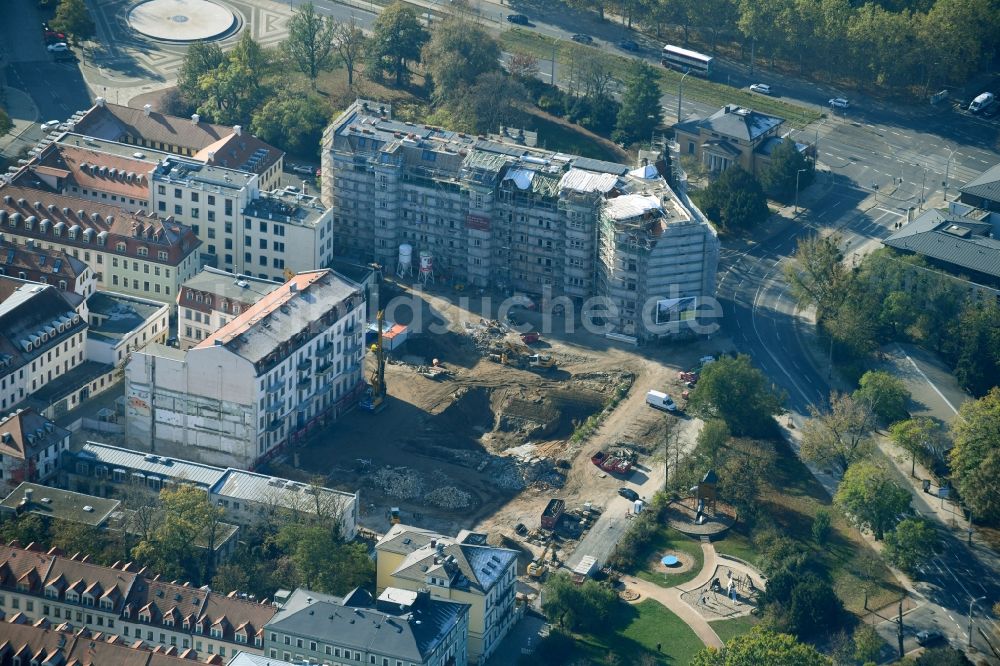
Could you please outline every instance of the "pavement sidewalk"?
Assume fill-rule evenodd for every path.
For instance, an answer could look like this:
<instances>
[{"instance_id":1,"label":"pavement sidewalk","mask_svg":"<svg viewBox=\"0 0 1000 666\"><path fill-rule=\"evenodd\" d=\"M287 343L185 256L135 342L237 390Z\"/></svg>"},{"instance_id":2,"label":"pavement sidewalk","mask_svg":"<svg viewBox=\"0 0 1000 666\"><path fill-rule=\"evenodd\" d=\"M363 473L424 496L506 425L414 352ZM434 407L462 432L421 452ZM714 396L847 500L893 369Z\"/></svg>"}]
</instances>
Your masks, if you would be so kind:
<instances>
[{"instance_id":1,"label":"pavement sidewalk","mask_svg":"<svg viewBox=\"0 0 1000 666\"><path fill-rule=\"evenodd\" d=\"M674 613L689 626L706 646L718 648L724 647L722 641L703 615L681 598L684 591L679 586L665 588L641 579L628 577L622 579L627 585L639 593L640 597L633 603L638 603L647 598L657 601ZM714 546L709 543L702 546L704 557L704 565L696 578L685 585L694 589L710 583L717 567L717 560Z\"/></svg>"}]
</instances>

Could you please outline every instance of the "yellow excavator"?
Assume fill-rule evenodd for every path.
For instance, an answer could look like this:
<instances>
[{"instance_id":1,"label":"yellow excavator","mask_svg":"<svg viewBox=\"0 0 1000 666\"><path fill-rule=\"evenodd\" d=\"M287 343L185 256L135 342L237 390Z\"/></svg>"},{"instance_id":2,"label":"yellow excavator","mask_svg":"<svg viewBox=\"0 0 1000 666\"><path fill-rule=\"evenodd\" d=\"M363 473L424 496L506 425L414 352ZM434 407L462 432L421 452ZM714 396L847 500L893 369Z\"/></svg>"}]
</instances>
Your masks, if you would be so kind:
<instances>
[{"instance_id":1,"label":"yellow excavator","mask_svg":"<svg viewBox=\"0 0 1000 666\"><path fill-rule=\"evenodd\" d=\"M529 564L526 569L528 575L533 578L538 579L543 578L548 570L547 559L550 549L552 549L551 556L551 561L555 563L556 559L555 546L554 541L551 540L546 543L541 555Z\"/></svg>"},{"instance_id":2,"label":"yellow excavator","mask_svg":"<svg viewBox=\"0 0 1000 666\"><path fill-rule=\"evenodd\" d=\"M376 366L371 375L369 386L358 406L363 409L374 413L380 411L385 407L386 388L385 383L385 357L383 345L383 335L384 311L379 310L377 314L377 325L378 329L377 342L373 345L376 358Z\"/></svg>"}]
</instances>

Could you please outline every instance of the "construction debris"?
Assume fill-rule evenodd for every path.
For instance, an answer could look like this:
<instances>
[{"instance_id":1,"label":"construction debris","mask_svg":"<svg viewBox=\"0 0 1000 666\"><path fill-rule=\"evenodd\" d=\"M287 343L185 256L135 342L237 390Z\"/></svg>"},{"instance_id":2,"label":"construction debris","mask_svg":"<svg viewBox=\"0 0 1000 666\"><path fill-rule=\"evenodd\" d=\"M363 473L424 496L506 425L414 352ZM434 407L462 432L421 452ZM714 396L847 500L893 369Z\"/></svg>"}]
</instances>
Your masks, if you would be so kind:
<instances>
[{"instance_id":1,"label":"construction debris","mask_svg":"<svg viewBox=\"0 0 1000 666\"><path fill-rule=\"evenodd\" d=\"M441 508L454 510L471 507L473 498L471 494L453 486L444 486L435 489L424 496L424 501L430 504Z\"/></svg>"}]
</instances>

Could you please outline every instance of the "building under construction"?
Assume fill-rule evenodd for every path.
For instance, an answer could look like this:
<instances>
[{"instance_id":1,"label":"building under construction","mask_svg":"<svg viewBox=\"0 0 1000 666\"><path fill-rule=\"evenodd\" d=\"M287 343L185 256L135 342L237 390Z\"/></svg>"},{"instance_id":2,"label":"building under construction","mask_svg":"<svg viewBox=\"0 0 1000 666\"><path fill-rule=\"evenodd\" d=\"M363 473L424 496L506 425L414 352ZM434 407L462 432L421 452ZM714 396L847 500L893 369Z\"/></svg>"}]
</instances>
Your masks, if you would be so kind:
<instances>
[{"instance_id":1,"label":"building under construction","mask_svg":"<svg viewBox=\"0 0 1000 666\"><path fill-rule=\"evenodd\" d=\"M714 295L719 243L714 229L688 200L679 196L667 185L657 153L649 153L638 168L530 147L512 133L490 139L392 119L389 104L357 100L324 132L322 195L333 210L334 253L376 263L419 280L553 297L566 296L578 304L593 296L604 298L604 322L611 333L641 340L687 332L681 322L691 317L700 299ZM410 263L414 251L420 263Z\"/></svg>"}]
</instances>

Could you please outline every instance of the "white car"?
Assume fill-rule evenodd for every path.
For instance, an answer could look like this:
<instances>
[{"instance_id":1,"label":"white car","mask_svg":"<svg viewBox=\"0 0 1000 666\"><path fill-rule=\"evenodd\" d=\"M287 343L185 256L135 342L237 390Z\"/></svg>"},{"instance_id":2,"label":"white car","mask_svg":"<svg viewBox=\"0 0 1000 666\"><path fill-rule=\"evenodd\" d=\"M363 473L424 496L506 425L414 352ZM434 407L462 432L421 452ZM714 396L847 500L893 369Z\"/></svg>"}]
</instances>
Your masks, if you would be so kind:
<instances>
[{"instance_id":1,"label":"white car","mask_svg":"<svg viewBox=\"0 0 1000 666\"><path fill-rule=\"evenodd\" d=\"M58 127L61 121L55 120L51 120L44 123L40 126L43 131L49 131L54 129Z\"/></svg>"},{"instance_id":2,"label":"white car","mask_svg":"<svg viewBox=\"0 0 1000 666\"><path fill-rule=\"evenodd\" d=\"M307 174L311 175L313 172L313 168L309 166L303 165L297 165L292 167L292 171L298 173Z\"/></svg>"},{"instance_id":3,"label":"white car","mask_svg":"<svg viewBox=\"0 0 1000 666\"><path fill-rule=\"evenodd\" d=\"M757 83L749 86L750 91L765 95L771 95L772 93L769 84Z\"/></svg>"},{"instance_id":4,"label":"white car","mask_svg":"<svg viewBox=\"0 0 1000 666\"><path fill-rule=\"evenodd\" d=\"M850 105L848 100L843 98L833 98L828 101L829 105L834 108L845 109L849 108Z\"/></svg>"},{"instance_id":5,"label":"white car","mask_svg":"<svg viewBox=\"0 0 1000 666\"><path fill-rule=\"evenodd\" d=\"M58 42L47 46L48 52L64 52L69 50L68 45L64 42Z\"/></svg>"}]
</instances>

